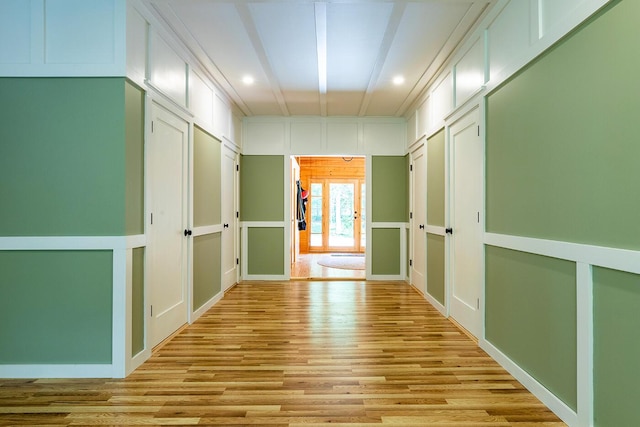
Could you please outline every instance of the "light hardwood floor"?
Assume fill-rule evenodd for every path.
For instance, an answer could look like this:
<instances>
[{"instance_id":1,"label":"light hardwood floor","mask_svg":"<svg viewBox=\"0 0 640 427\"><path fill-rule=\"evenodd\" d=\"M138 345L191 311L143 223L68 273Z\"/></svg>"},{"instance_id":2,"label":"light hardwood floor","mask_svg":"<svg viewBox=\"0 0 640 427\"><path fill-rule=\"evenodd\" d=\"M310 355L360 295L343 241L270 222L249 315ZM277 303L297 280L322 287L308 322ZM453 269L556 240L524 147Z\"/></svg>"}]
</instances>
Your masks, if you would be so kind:
<instances>
[{"instance_id":1,"label":"light hardwood floor","mask_svg":"<svg viewBox=\"0 0 640 427\"><path fill-rule=\"evenodd\" d=\"M319 281L293 282L278 283L243 283L232 288L219 303L157 351L149 360L124 380L0 380L0 425L167 425L172 424L302 426L321 424L373 426L380 425L520 426L533 425L562 426L560 420L481 350L463 333L434 309L410 286L400 283Z\"/></svg>"},{"instance_id":2,"label":"light hardwood floor","mask_svg":"<svg viewBox=\"0 0 640 427\"><path fill-rule=\"evenodd\" d=\"M318 260L325 256L330 255L326 253L306 253L298 255L296 262L292 264L291 273L291 277L295 279L310 279L315 280L320 279L337 280L341 279L356 280L364 280L366 275L364 270L353 270L337 268L331 268L318 264Z\"/></svg>"}]
</instances>

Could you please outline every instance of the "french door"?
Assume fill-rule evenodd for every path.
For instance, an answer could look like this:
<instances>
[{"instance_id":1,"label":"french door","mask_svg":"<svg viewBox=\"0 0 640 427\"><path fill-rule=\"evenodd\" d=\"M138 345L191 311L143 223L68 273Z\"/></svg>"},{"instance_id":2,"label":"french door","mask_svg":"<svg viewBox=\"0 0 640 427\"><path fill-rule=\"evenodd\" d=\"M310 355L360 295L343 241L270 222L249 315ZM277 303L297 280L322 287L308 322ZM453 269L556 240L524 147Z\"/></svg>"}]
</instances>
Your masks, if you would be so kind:
<instances>
[{"instance_id":1,"label":"french door","mask_svg":"<svg viewBox=\"0 0 640 427\"><path fill-rule=\"evenodd\" d=\"M309 250L313 252L363 252L366 245L366 214L365 185L362 179L324 179L311 181L310 196L310 229Z\"/></svg>"}]
</instances>

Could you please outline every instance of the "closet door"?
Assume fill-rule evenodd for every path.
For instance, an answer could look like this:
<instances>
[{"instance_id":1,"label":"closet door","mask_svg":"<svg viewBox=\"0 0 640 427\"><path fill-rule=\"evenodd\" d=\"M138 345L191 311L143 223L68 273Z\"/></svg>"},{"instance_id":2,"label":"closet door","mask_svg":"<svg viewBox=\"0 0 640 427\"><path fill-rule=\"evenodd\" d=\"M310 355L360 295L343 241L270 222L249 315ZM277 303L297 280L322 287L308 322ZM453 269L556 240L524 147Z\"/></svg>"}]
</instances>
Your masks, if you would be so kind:
<instances>
[{"instance_id":1,"label":"closet door","mask_svg":"<svg viewBox=\"0 0 640 427\"><path fill-rule=\"evenodd\" d=\"M223 292L235 284L237 280L237 220L236 216L237 208L237 200L236 196L237 180L238 173L236 167L237 164L236 153L226 146L223 147L222 164L222 190L221 194L222 200L222 220L223 224L222 239L222 284Z\"/></svg>"},{"instance_id":2,"label":"closet door","mask_svg":"<svg viewBox=\"0 0 640 427\"><path fill-rule=\"evenodd\" d=\"M424 144L415 151L411 153L412 170L411 175L412 217L410 221L412 246L411 265L411 283L421 292L426 293L426 186L427 182L426 173L426 150Z\"/></svg>"},{"instance_id":3,"label":"closet door","mask_svg":"<svg viewBox=\"0 0 640 427\"><path fill-rule=\"evenodd\" d=\"M188 317L187 274L187 237L185 232L188 228L187 192L188 186L188 124L176 116L154 104L152 108L152 131L147 150L149 216L148 217L148 281L150 301L150 346L155 346L187 322Z\"/></svg>"}]
</instances>

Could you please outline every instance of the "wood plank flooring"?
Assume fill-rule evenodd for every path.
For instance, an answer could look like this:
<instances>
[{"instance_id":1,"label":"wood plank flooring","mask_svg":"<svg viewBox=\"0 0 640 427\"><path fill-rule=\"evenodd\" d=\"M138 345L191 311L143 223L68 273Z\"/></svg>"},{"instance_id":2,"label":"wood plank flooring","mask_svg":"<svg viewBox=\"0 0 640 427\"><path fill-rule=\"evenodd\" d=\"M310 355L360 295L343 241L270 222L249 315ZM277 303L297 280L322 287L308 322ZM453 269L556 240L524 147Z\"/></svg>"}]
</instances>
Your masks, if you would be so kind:
<instances>
[{"instance_id":1,"label":"wood plank flooring","mask_svg":"<svg viewBox=\"0 0 640 427\"><path fill-rule=\"evenodd\" d=\"M560 420L457 328L434 309L411 287L401 283L313 281L273 283L244 283L232 288L216 306L170 341L125 380L0 380L0 425L156 425L311 426L329 423L346 426L426 426L442 424L452 426L565 426Z\"/></svg>"}]
</instances>

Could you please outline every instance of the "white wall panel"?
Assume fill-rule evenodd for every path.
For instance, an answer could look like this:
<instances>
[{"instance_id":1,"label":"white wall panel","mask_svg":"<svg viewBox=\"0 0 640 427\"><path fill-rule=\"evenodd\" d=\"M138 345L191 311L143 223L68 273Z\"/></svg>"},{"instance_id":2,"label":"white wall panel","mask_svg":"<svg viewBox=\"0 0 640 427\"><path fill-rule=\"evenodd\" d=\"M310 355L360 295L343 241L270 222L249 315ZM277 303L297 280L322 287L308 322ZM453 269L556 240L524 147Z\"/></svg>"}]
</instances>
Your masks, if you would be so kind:
<instances>
[{"instance_id":1,"label":"white wall panel","mask_svg":"<svg viewBox=\"0 0 640 427\"><path fill-rule=\"evenodd\" d=\"M157 32L152 30L150 33L150 59L149 63L150 69L150 81L153 86L172 99L179 105L186 107L187 75L187 64L180 57L167 43Z\"/></svg>"},{"instance_id":2,"label":"white wall panel","mask_svg":"<svg viewBox=\"0 0 640 427\"><path fill-rule=\"evenodd\" d=\"M47 0L45 4L45 12L46 62L54 64L112 64L115 60L116 24L115 5L113 0L94 0L90 1L82 0Z\"/></svg>"},{"instance_id":3,"label":"white wall panel","mask_svg":"<svg viewBox=\"0 0 640 427\"><path fill-rule=\"evenodd\" d=\"M476 92L482 87L485 82L485 70L484 39L481 35L463 56L456 64L454 68L455 72L455 106L460 106Z\"/></svg>"},{"instance_id":4,"label":"white wall panel","mask_svg":"<svg viewBox=\"0 0 640 427\"><path fill-rule=\"evenodd\" d=\"M417 138L418 132L417 117L419 110L417 110L411 115L407 121L407 147L411 146L415 142Z\"/></svg>"},{"instance_id":5,"label":"white wall panel","mask_svg":"<svg viewBox=\"0 0 640 427\"><path fill-rule=\"evenodd\" d=\"M400 155L405 153L405 124L393 123L385 123L365 122L363 126L363 136L364 152L374 154L398 154Z\"/></svg>"},{"instance_id":6,"label":"white wall panel","mask_svg":"<svg viewBox=\"0 0 640 427\"><path fill-rule=\"evenodd\" d=\"M326 145L328 153L339 154L347 154L358 153L358 122L335 122L329 121L327 124L327 141Z\"/></svg>"},{"instance_id":7,"label":"white wall panel","mask_svg":"<svg viewBox=\"0 0 640 427\"><path fill-rule=\"evenodd\" d=\"M493 79L502 71L525 53L530 44L531 25L530 12L530 6L528 2L518 1L511 0L507 5L490 25L488 29L489 61L489 80Z\"/></svg>"},{"instance_id":8,"label":"white wall panel","mask_svg":"<svg viewBox=\"0 0 640 427\"><path fill-rule=\"evenodd\" d=\"M416 140L426 135L429 127L429 118L431 98L429 97L418 107L417 114L417 129Z\"/></svg>"},{"instance_id":9,"label":"white wall panel","mask_svg":"<svg viewBox=\"0 0 640 427\"><path fill-rule=\"evenodd\" d=\"M240 148L242 147L242 117L238 114L232 112L232 117L231 134L228 139L236 146Z\"/></svg>"},{"instance_id":10,"label":"white wall panel","mask_svg":"<svg viewBox=\"0 0 640 427\"><path fill-rule=\"evenodd\" d=\"M453 110L453 75L449 72L440 82L436 87L431 95L431 112L429 122L429 132L438 128L444 126L444 118Z\"/></svg>"},{"instance_id":11,"label":"white wall panel","mask_svg":"<svg viewBox=\"0 0 640 427\"><path fill-rule=\"evenodd\" d=\"M146 77L146 71L147 49L148 42L147 37L147 29L148 25L146 20L129 4L127 10L126 35L126 39L127 77L142 86Z\"/></svg>"},{"instance_id":12,"label":"white wall panel","mask_svg":"<svg viewBox=\"0 0 640 427\"><path fill-rule=\"evenodd\" d=\"M214 92L199 75L192 71L190 72L189 87L189 108L196 118L196 123L208 129L213 128L213 102Z\"/></svg>"},{"instance_id":13,"label":"white wall panel","mask_svg":"<svg viewBox=\"0 0 640 427\"><path fill-rule=\"evenodd\" d=\"M552 28L561 22L576 8L585 0L564 0L560 1L556 0L539 0L539 23L540 37L544 37Z\"/></svg>"},{"instance_id":14,"label":"white wall panel","mask_svg":"<svg viewBox=\"0 0 640 427\"><path fill-rule=\"evenodd\" d=\"M244 121L244 137L243 141L244 149L244 154L287 154L288 147L285 148L286 123L281 120L277 121Z\"/></svg>"},{"instance_id":15,"label":"white wall panel","mask_svg":"<svg viewBox=\"0 0 640 427\"><path fill-rule=\"evenodd\" d=\"M301 122L293 122L290 126L290 152L293 154L313 154L324 153L326 149L323 145L324 136L323 133L323 123L318 121L309 123Z\"/></svg>"},{"instance_id":16,"label":"white wall panel","mask_svg":"<svg viewBox=\"0 0 640 427\"><path fill-rule=\"evenodd\" d=\"M223 95L216 91L215 90L213 101L213 125L216 133L220 138L224 137L229 138L231 133L230 129L231 127L231 109L226 99Z\"/></svg>"},{"instance_id":17,"label":"white wall panel","mask_svg":"<svg viewBox=\"0 0 640 427\"><path fill-rule=\"evenodd\" d=\"M6 63L13 64L20 63L25 64L31 62L31 2L22 0L4 0L0 2L0 63Z\"/></svg>"}]
</instances>

